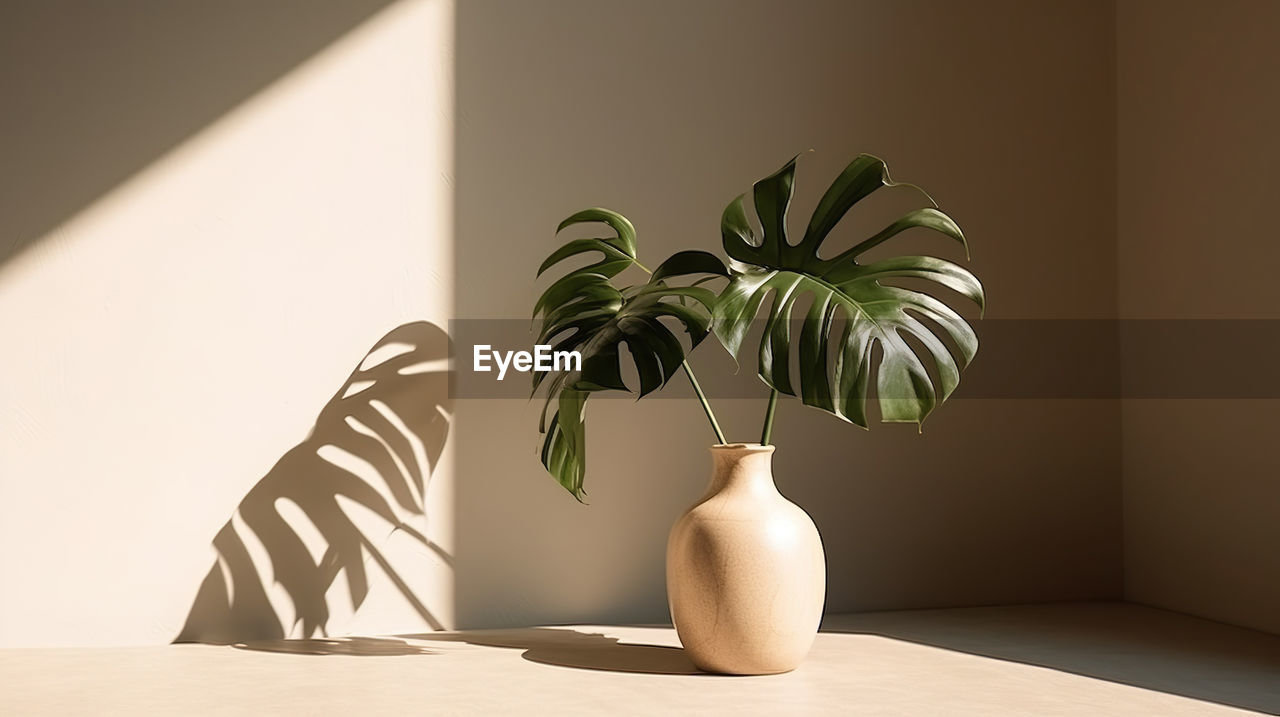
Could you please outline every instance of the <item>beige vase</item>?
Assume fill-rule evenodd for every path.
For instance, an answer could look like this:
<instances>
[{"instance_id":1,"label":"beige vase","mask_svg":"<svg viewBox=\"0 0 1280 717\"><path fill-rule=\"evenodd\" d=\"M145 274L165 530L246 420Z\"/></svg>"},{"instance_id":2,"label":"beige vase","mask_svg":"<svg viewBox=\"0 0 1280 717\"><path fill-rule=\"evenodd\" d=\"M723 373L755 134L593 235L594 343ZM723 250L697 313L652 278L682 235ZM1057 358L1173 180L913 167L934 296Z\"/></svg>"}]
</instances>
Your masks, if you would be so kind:
<instances>
[{"instance_id":1,"label":"beige vase","mask_svg":"<svg viewBox=\"0 0 1280 717\"><path fill-rule=\"evenodd\" d=\"M676 521L669 538L667 556L667 587L672 619L685 650L696 666L706 671L733 674L773 674L795 669L807 654L819 626L825 598L825 558L818 531L807 513L777 492L772 473L773 446L754 444L729 444L712 446L713 470L709 491Z\"/></svg>"}]
</instances>

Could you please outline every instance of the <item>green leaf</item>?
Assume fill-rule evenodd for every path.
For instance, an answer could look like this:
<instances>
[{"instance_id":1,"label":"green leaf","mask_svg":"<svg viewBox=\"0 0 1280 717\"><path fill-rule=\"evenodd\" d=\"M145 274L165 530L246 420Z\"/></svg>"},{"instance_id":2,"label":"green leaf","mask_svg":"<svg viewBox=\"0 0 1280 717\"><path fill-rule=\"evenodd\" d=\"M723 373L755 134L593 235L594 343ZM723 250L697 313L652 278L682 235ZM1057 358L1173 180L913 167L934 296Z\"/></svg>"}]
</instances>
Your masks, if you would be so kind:
<instances>
[{"instance_id":1,"label":"green leaf","mask_svg":"<svg viewBox=\"0 0 1280 717\"><path fill-rule=\"evenodd\" d=\"M727 277L729 272L720 258L708 252L697 250L688 250L675 253L655 269L651 277L651 281L659 281L672 277L693 274L704 274Z\"/></svg>"},{"instance_id":2,"label":"green leaf","mask_svg":"<svg viewBox=\"0 0 1280 717\"><path fill-rule=\"evenodd\" d=\"M567 389L559 393L558 409L551 422L550 431L546 431L541 453L542 463L556 480L581 502L585 493L583 486L586 461L585 424L584 420L585 403L589 393Z\"/></svg>"},{"instance_id":3,"label":"green leaf","mask_svg":"<svg viewBox=\"0 0 1280 717\"><path fill-rule=\"evenodd\" d=\"M857 203L881 188L894 186L883 160L861 154L836 178L817 205L800 242L792 245L787 236L786 217L792 196L796 159L754 186L753 199L762 232L758 237L743 209L745 195L735 198L722 213L721 232L726 253L738 262L714 308L712 326L717 337L735 359L739 359L751 324L764 309L765 324L758 355L758 375L772 388L865 428L870 375L875 371L882 421L921 423L958 385L961 371L975 356L979 342L969 323L947 304L924 292L884 283L897 279L923 279L952 290L983 308L986 300L981 283L971 272L949 261L929 256L900 256L864 265L857 260L867 251L914 227L932 230L968 247L957 223L933 206L912 211L830 260L818 255L823 241ZM959 349L957 357L922 319L937 327ZM792 335L791 321L800 321L799 341ZM922 354L905 339L909 336L924 347ZM878 367L871 365L878 346L880 357ZM793 368L798 369L798 391L792 379ZM937 374L936 385L928 366Z\"/></svg>"},{"instance_id":4,"label":"green leaf","mask_svg":"<svg viewBox=\"0 0 1280 717\"><path fill-rule=\"evenodd\" d=\"M615 238L611 240L605 240L622 250L634 259L636 255L636 232L634 226L625 216L608 209L596 207L580 211L563 220L557 227L557 233L572 225L593 222L602 222L608 225L615 233Z\"/></svg>"},{"instance_id":5,"label":"green leaf","mask_svg":"<svg viewBox=\"0 0 1280 717\"><path fill-rule=\"evenodd\" d=\"M602 239L580 239L569 242L547 258L539 268L537 275L541 276L545 271L558 262L573 256L598 250L604 256L601 260L584 268L593 272L609 276L614 276L635 263L635 256Z\"/></svg>"},{"instance_id":6,"label":"green leaf","mask_svg":"<svg viewBox=\"0 0 1280 717\"><path fill-rule=\"evenodd\" d=\"M534 305L534 318L542 320L537 343L552 345L555 351L578 351L582 357L581 369L533 373L533 392L545 389L546 399L538 428L543 435L541 461L549 473L578 499L582 501L586 462L585 403L592 393L609 390L635 392L640 398L662 388L680 369L687 352L677 335L662 321L666 318L688 335L691 349L709 334L716 292L696 285L672 286L667 281L679 277L701 276L696 283L729 273L720 259L704 251L681 251L662 263L645 284L617 288L612 279L636 262L636 235L631 222L617 212L596 208L578 212L561 223L560 228L583 222L604 222L614 229L616 237L572 240L553 252L539 268L539 275L565 259L594 251L602 257L595 263L570 272L551 283ZM636 370L639 385L633 388L624 383L622 367L624 345Z\"/></svg>"},{"instance_id":7,"label":"green leaf","mask_svg":"<svg viewBox=\"0 0 1280 717\"><path fill-rule=\"evenodd\" d=\"M826 191L816 207L801 244L812 247L815 254L818 247L854 204L885 185L887 178L886 167L882 161L870 155L860 155L851 162Z\"/></svg>"}]
</instances>

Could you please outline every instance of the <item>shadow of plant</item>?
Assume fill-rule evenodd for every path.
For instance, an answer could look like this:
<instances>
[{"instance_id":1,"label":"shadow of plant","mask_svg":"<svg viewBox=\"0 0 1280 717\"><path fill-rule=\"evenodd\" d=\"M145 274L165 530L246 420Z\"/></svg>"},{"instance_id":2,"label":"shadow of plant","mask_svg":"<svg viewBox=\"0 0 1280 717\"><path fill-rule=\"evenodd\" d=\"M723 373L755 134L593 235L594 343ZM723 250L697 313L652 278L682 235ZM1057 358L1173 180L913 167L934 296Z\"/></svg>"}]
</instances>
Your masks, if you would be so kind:
<instances>
[{"instance_id":1,"label":"shadow of plant","mask_svg":"<svg viewBox=\"0 0 1280 717\"><path fill-rule=\"evenodd\" d=\"M231 646L239 649L287 654L310 655L376 656L430 655L438 653L421 646L415 645L403 640L391 638L355 637L339 637L337 638L251 641L235 643Z\"/></svg>"},{"instance_id":2,"label":"shadow of plant","mask_svg":"<svg viewBox=\"0 0 1280 717\"><path fill-rule=\"evenodd\" d=\"M199 590L176 642L230 643L328 634L330 603L326 595L340 575L345 576L352 608L359 609L369 591L367 564L372 561L427 624L437 630L443 627L379 547L396 530L409 536L451 567L453 560L424 534L427 480L442 454L449 432L451 409L447 361L451 349L447 333L430 323L416 322L399 326L381 339L322 409L308 438L287 452L244 497L233 515L213 539L217 556ZM324 543L318 560L281 507L290 504L306 518ZM374 537L342 506L343 502L376 516L388 531ZM271 602L272 582L282 586L293 612ZM266 554L265 564L256 564L246 539L247 531Z\"/></svg>"}]
</instances>

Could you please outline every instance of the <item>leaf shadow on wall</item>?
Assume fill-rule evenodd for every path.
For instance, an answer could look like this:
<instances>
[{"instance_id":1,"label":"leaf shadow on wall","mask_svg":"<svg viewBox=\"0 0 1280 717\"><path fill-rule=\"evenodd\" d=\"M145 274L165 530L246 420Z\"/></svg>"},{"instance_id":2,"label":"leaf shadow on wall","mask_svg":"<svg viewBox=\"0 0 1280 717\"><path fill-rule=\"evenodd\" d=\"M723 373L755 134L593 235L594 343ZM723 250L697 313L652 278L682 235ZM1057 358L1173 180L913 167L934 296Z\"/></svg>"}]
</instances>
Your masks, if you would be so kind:
<instances>
[{"instance_id":1,"label":"leaf shadow on wall","mask_svg":"<svg viewBox=\"0 0 1280 717\"><path fill-rule=\"evenodd\" d=\"M423 321L398 326L378 341L321 411L309 436L289 451L248 492L213 541L217 558L203 581L176 642L229 643L296 636L328 635L332 604L331 590L340 576L344 576L352 610L358 610L369 594L369 569L380 570L423 621L435 630L443 627L380 547L393 532L402 532L452 570L453 558L427 538L425 500L429 477L437 465L448 438L452 410L447 362L452 346L443 329ZM297 529L299 513L310 525L311 543ZM269 596L277 584L287 596L287 606Z\"/></svg>"}]
</instances>

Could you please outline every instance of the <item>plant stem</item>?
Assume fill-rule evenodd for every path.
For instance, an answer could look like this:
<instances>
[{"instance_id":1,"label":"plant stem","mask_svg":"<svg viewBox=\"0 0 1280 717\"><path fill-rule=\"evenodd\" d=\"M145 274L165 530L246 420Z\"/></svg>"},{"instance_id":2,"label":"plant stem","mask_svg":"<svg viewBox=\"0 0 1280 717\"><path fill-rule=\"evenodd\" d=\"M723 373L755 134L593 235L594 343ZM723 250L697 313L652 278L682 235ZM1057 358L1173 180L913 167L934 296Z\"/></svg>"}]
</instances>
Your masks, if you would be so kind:
<instances>
[{"instance_id":1,"label":"plant stem","mask_svg":"<svg viewBox=\"0 0 1280 717\"><path fill-rule=\"evenodd\" d=\"M692 370L686 360L682 360L682 365L686 374L688 377L698 399L701 403L703 408L715 434L719 444L725 444L727 442L709 403Z\"/></svg>"},{"instance_id":2,"label":"plant stem","mask_svg":"<svg viewBox=\"0 0 1280 717\"><path fill-rule=\"evenodd\" d=\"M765 416L761 439L761 444L766 446L771 444L770 443L777 401L779 394L778 390L774 389L771 392Z\"/></svg>"},{"instance_id":3,"label":"plant stem","mask_svg":"<svg viewBox=\"0 0 1280 717\"><path fill-rule=\"evenodd\" d=\"M727 442L710 405L702 389L686 359L682 359L682 366L691 383L697 397L701 404L715 434L719 444L723 444ZM654 273L633 257L633 263L648 274Z\"/></svg>"}]
</instances>

